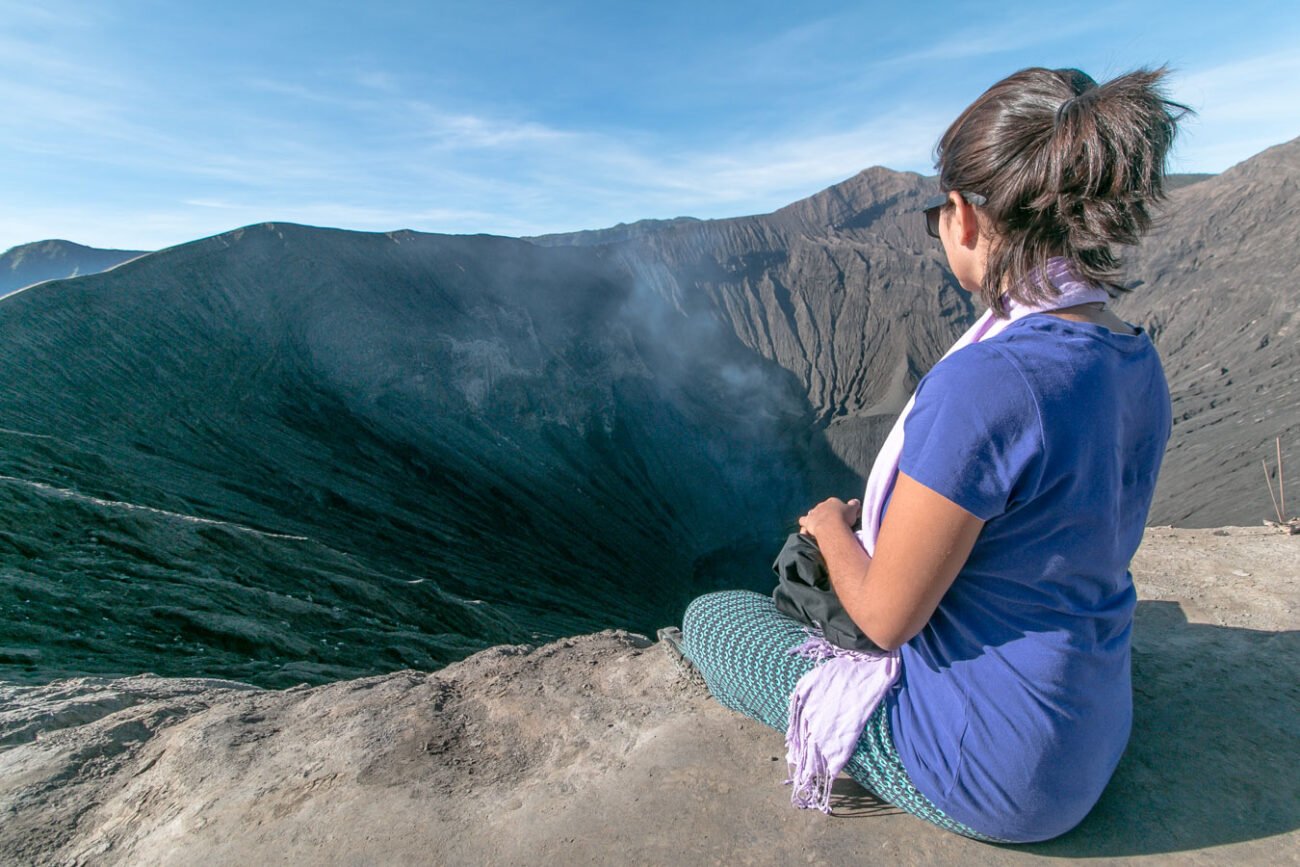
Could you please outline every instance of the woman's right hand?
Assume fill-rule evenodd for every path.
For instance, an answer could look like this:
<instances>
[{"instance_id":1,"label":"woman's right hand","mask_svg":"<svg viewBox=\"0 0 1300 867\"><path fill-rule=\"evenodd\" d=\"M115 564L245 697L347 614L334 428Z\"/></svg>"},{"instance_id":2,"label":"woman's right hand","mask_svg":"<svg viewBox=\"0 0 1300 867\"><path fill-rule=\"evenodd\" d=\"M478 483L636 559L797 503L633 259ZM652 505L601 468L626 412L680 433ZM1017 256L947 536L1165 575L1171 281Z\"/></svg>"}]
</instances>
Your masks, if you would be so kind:
<instances>
[{"instance_id":1,"label":"woman's right hand","mask_svg":"<svg viewBox=\"0 0 1300 867\"><path fill-rule=\"evenodd\" d=\"M846 502L837 498L830 498L820 503L799 519L799 531L815 538L828 527L852 529L860 518L862 506L861 501L855 498Z\"/></svg>"}]
</instances>

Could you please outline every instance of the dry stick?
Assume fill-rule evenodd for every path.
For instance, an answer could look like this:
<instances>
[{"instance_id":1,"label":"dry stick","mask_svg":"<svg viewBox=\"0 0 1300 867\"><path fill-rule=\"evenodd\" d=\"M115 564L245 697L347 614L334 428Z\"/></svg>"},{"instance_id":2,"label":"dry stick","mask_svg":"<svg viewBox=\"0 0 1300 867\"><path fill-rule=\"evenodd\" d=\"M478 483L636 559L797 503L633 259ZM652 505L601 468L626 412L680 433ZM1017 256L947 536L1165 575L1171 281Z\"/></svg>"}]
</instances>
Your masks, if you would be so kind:
<instances>
[{"instance_id":1,"label":"dry stick","mask_svg":"<svg viewBox=\"0 0 1300 867\"><path fill-rule=\"evenodd\" d=\"M1277 459L1279 483L1280 512L1283 516L1283 522L1287 514L1285 503L1284 476L1282 458L1282 454L1280 450L1280 436L1275 439Z\"/></svg>"},{"instance_id":2,"label":"dry stick","mask_svg":"<svg viewBox=\"0 0 1300 867\"><path fill-rule=\"evenodd\" d=\"M1275 512L1278 517L1278 524L1284 523L1278 503L1272 489L1271 478L1265 460L1261 459L1261 464L1264 470L1267 484L1271 499L1275 508Z\"/></svg>"}]
</instances>

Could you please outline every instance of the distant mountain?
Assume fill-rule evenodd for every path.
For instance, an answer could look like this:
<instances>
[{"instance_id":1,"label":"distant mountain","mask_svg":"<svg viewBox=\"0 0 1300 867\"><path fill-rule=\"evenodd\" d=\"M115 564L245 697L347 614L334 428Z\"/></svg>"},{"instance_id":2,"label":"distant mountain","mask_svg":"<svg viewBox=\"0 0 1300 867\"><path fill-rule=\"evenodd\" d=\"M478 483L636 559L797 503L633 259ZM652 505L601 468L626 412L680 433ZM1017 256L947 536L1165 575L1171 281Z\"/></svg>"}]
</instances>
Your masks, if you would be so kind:
<instances>
[{"instance_id":1,"label":"distant mountain","mask_svg":"<svg viewBox=\"0 0 1300 867\"><path fill-rule=\"evenodd\" d=\"M1185 174L1171 174L1166 176L1166 190L1172 191L1184 188L1201 182L1217 176L1209 173L1187 173Z\"/></svg>"},{"instance_id":2,"label":"distant mountain","mask_svg":"<svg viewBox=\"0 0 1300 867\"><path fill-rule=\"evenodd\" d=\"M526 237L521 240L539 242L546 246L587 246L615 241L628 240L666 228L699 223L699 219L691 217L678 217L671 219L652 219L642 220L631 223L621 223L609 228L592 230L583 230L567 233L533 237Z\"/></svg>"},{"instance_id":3,"label":"distant mountain","mask_svg":"<svg viewBox=\"0 0 1300 867\"><path fill-rule=\"evenodd\" d=\"M0 297L35 283L102 272L143 254L143 251L134 251L93 248L63 240L46 240L13 247L0 256Z\"/></svg>"}]
</instances>

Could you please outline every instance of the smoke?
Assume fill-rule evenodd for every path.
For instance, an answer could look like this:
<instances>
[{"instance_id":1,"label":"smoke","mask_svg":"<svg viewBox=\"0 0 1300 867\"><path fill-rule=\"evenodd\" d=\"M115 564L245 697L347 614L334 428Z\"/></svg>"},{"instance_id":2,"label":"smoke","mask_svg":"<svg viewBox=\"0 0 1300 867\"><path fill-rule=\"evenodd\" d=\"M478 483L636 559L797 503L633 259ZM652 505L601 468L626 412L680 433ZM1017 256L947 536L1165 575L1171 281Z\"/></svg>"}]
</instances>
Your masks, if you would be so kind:
<instances>
[{"instance_id":1,"label":"smoke","mask_svg":"<svg viewBox=\"0 0 1300 867\"><path fill-rule=\"evenodd\" d=\"M685 284L667 264L623 246L618 259L627 270L632 288L619 310L619 318L638 348L658 399L681 409L693 420L699 448L727 490L727 512L714 518L733 535L776 535L807 503L820 475L813 439L814 421L804 393L795 376L743 344L723 315L712 306L698 285ZM738 502L745 518L739 522L733 517Z\"/></svg>"}]
</instances>

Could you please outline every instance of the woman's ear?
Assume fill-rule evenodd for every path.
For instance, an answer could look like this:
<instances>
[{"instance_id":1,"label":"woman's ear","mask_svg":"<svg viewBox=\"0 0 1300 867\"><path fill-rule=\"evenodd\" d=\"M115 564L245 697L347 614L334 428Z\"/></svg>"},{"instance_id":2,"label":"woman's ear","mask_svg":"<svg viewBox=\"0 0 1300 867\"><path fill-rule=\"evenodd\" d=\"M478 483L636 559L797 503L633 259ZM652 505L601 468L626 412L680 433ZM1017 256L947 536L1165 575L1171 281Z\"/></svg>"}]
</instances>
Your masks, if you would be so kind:
<instances>
[{"instance_id":1,"label":"woman's ear","mask_svg":"<svg viewBox=\"0 0 1300 867\"><path fill-rule=\"evenodd\" d=\"M951 214L953 234L953 238L962 246L973 250L978 244L980 235L978 214L975 207L965 200L959 192L951 190L948 194L952 207Z\"/></svg>"}]
</instances>

